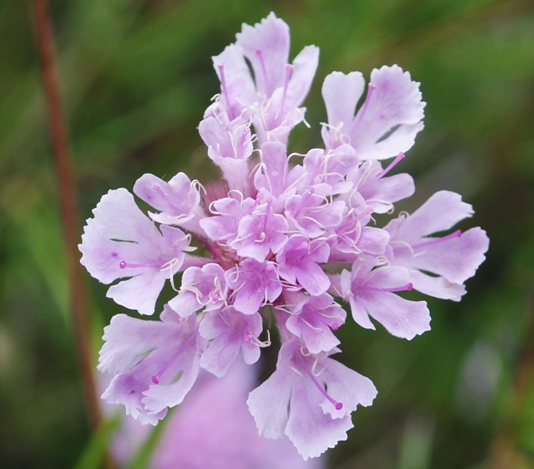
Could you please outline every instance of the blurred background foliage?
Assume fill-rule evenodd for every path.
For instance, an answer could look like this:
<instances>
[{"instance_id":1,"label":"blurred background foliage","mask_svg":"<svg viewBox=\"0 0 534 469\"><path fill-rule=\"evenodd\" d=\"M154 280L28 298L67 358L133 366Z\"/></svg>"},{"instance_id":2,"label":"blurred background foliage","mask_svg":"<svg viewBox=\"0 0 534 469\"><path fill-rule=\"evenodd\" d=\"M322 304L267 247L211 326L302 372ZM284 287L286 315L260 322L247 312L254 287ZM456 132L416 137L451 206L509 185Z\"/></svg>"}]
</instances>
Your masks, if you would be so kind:
<instances>
[{"instance_id":1,"label":"blurred background foliage","mask_svg":"<svg viewBox=\"0 0 534 469\"><path fill-rule=\"evenodd\" d=\"M426 106L425 129L398 170L411 172L416 180L417 194L399 208L412 210L438 189L458 190L477 212L463 227L482 225L491 239L490 251L477 276L467 283L468 293L461 303L430 300L433 330L409 342L390 337L382 328L374 333L348 324L339 330L343 352L339 359L373 380L380 393L373 406L356 412L350 438L328 454L331 468L437 469L454 468L534 468L534 5L531 0L275 0L103 0L83 1L51 0L59 73L79 191L80 227L108 188L129 187L146 171L167 179L180 170L206 183L215 174L195 127L219 86L209 58L233 41L243 22L253 24L273 10L291 26L293 56L307 43L321 48L320 67L306 106L311 130L301 125L291 140L292 150L301 152L321 144L318 124L326 119L319 88L327 72L361 70L367 77L373 68L397 62L420 83ZM68 294L55 177L53 172L30 1L1 0L0 11L0 468L73 468L91 439L84 411L68 307ZM87 277L92 314L95 360L103 326L120 309L105 297L105 288Z\"/></svg>"}]
</instances>

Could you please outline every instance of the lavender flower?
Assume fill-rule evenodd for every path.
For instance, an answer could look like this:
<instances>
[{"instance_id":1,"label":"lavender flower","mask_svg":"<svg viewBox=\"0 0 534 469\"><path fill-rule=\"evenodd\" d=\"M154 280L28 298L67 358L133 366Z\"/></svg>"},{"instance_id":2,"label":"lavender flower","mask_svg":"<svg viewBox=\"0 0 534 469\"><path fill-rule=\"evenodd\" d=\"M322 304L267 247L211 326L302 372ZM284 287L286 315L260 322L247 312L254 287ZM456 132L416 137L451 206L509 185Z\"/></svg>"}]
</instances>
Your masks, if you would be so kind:
<instances>
[{"instance_id":1,"label":"lavender flower","mask_svg":"<svg viewBox=\"0 0 534 469\"><path fill-rule=\"evenodd\" d=\"M198 128L210 158L222 170L223 182L209 191L180 172L167 183L147 173L134 184L135 194L155 210L145 217L125 188L111 191L103 197L86 225L81 245L82 263L102 283L120 282L110 287L107 295L123 306L152 315L161 289L168 281L177 294L165 305L159 321L145 321L118 314L105 329L99 369L115 375L103 398L126 406L126 412L146 423L155 424L172 406L179 405L193 386L201 368L221 378L236 360L251 364L259 360L262 347L280 347L276 371L248 397L248 406L261 435L271 438L289 438L304 459L316 457L346 438L357 406L370 406L377 392L370 380L330 358L341 350L334 332L346 322L345 302L356 324L373 330L377 321L395 336L410 340L430 329L430 316L426 302L403 299L398 292L415 289L432 296L458 301L465 292L464 285L483 260L490 241L479 227L431 238L432 234L449 230L459 221L472 215L472 208L455 193L439 191L411 215L404 213L378 227L372 213L393 214L396 202L414 194L414 180L407 174L388 175L391 169L402 161L422 127L424 103L417 83L397 65L373 70L363 105L355 110L366 85L360 72L327 75L322 88L329 121L321 127L325 147L312 149L303 155L288 154L287 141L291 129L304 119L305 108L301 106L316 71L319 50L309 45L289 65L289 27L273 13L253 27L244 25L235 42L212 60L221 83L221 92L207 110ZM194 256L193 240L207 254ZM395 158L384 168L379 160Z\"/></svg>"}]
</instances>

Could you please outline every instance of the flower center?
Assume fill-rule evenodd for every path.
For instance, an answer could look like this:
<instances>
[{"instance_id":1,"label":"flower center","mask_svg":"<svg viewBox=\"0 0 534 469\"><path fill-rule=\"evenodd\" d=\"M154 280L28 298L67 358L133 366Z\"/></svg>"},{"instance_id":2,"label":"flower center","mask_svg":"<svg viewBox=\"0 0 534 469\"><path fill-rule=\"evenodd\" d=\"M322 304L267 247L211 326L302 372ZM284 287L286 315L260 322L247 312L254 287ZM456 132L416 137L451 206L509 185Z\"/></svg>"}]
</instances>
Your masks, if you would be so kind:
<instances>
[{"instance_id":1,"label":"flower center","mask_svg":"<svg viewBox=\"0 0 534 469\"><path fill-rule=\"evenodd\" d=\"M258 59L260 63L261 68L264 82L264 90L266 95L269 96L271 95L272 91L270 88L270 84L268 78L267 69L266 71L265 63L263 58L263 54L261 50L257 49L256 51L255 49L255 54ZM258 83L256 83L256 86L258 86Z\"/></svg>"}]
</instances>

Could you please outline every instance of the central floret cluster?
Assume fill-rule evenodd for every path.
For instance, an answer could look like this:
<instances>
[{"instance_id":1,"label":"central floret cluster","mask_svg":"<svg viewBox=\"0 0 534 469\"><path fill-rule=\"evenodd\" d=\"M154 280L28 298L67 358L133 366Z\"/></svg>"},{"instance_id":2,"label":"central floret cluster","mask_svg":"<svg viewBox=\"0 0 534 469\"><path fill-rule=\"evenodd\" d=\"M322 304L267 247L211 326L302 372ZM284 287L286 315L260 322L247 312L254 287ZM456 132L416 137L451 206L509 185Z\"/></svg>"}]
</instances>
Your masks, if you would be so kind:
<instances>
[{"instance_id":1,"label":"central floret cluster","mask_svg":"<svg viewBox=\"0 0 534 469\"><path fill-rule=\"evenodd\" d=\"M261 348L280 344L276 371L249 396L247 403L261 434L271 439L287 435L304 458L315 457L342 440L352 426L351 415L358 405L369 406L377 393L372 381L329 357L340 351L334 331L345 323L346 313L335 297L348 304L355 322L365 328L374 329L372 318L397 337L408 339L429 330L430 315L425 302L404 300L397 292L414 289L435 297L457 301L465 293L464 282L476 272L489 243L480 227L435 238L429 236L449 229L473 213L455 192L439 191L411 215L401 213L380 228L373 215L394 213L394 203L413 194L414 182L408 174L389 175L390 170L401 161L422 127L423 107L419 85L397 65L374 70L362 105L356 109L366 85L360 72L328 74L322 88L329 121L322 126L323 148L288 155L287 142L291 128L304 120L305 109L301 105L311 85L318 62L318 48L308 45L289 65L289 30L285 23L272 14L254 27L244 25L236 41L213 60L222 88L198 127L210 158L222 171L223 180L204 187L181 172L167 182L145 173L134 185L134 193L155 210L144 215L126 189L112 190L102 198L85 228L81 246L83 264L94 277L106 284L121 280L109 288L107 295L121 305L145 315L154 314L156 302L165 283L169 281L177 294L165 305L158 322L135 319L120 313L105 330L99 369L115 376L103 396L108 402L124 404L128 413L145 423L155 424L170 408L182 402L202 368L221 378L239 356L249 365L259 360ZM379 160L395 158L384 168Z\"/></svg>"}]
</instances>

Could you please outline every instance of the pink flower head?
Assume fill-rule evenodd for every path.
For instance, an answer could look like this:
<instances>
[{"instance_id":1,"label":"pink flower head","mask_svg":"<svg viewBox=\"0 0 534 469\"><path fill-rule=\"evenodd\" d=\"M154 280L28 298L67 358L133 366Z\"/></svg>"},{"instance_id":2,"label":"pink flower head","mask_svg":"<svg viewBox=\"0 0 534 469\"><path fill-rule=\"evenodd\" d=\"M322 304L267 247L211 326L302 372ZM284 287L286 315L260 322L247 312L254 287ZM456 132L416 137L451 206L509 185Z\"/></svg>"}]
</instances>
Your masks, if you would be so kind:
<instances>
[{"instance_id":1,"label":"pink flower head","mask_svg":"<svg viewBox=\"0 0 534 469\"><path fill-rule=\"evenodd\" d=\"M304 459L316 457L346 438L357 406L370 406L377 392L370 380L329 357L340 351L336 330L346 322L345 304L357 325L374 330L376 321L394 336L410 340L430 329L430 314L425 301L410 301L402 293L413 288L439 298L458 300L465 292L464 282L476 272L488 247L487 235L479 227L436 236L472 214L472 208L453 192L439 191L410 216L403 213L391 220L397 202L414 194L414 182L410 174L388 174L404 159L422 125L424 103L417 83L397 65L374 70L360 109L355 109L366 88L360 72L328 74L322 88L329 121L321 127L324 145L298 154L288 151L288 133L304 118L303 102L317 68L318 48L309 45L289 64L289 27L273 14L254 26L244 26L236 41L213 59L222 91L206 111L198 128L209 158L220 168L223 178L204 187L181 172L167 182L147 173L136 182L134 192L155 210L146 217L125 188L108 192L87 222L80 247L83 264L92 276L107 284L118 281L107 294L119 304L150 315L167 280L176 293L168 300L158 321L146 321L117 314L105 330L99 369L114 375L103 396L107 401L124 405L127 413L145 423L155 424L172 407L185 401L202 369L216 377L234 379L233 366L251 365L260 359L262 348L279 347L276 371L248 396L248 406L261 436L290 440ZM163 452L154 467L215 467L219 460L200 454L201 466L189 465L187 441L194 447L199 441L185 437L175 445L182 450L179 461ZM226 467L265 467L248 453L238 459L219 449ZM214 397L195 418L201 420L224 408L224 401ZM269 465L300 468L302 462L273 461L266 456ZM207 426L202 438L211 439L214 427ZM193 393L187 399L200 399Z\"/></svg>"}]
</instances>

